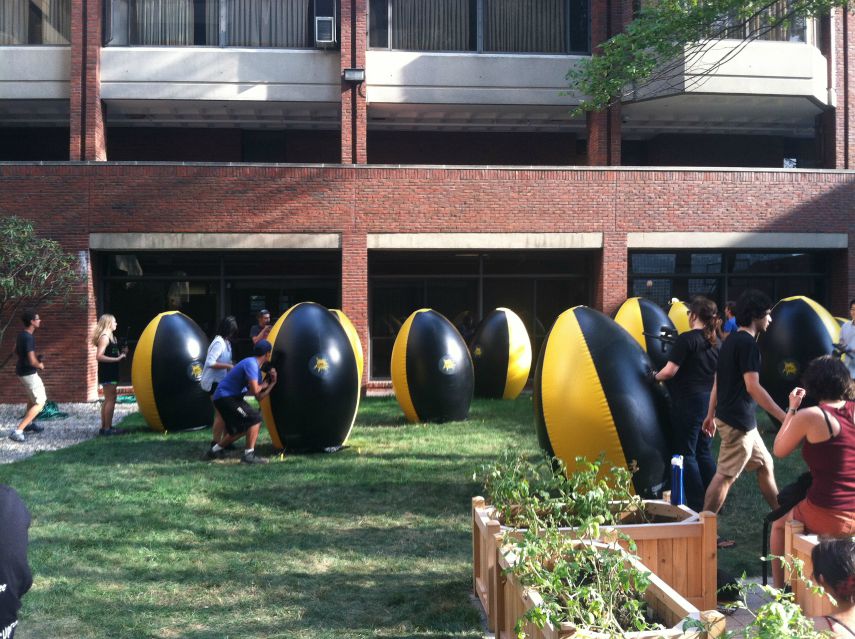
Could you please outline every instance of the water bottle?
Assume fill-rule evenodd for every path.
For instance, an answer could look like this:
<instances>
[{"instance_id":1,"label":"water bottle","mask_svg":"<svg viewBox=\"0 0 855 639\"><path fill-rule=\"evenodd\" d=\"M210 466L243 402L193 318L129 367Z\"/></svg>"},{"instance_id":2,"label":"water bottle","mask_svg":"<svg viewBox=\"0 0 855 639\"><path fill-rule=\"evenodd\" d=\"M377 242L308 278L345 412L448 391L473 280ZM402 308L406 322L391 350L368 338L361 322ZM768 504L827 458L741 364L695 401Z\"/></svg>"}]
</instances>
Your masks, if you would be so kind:
<instances>
[{"instance_id":1,"label":"water bottle","mask_svg":"<svg viewBox=\"0 0 855 639\"><path fill-rule=\"evenodd\" d=\"M683 478L683 455L673 455L671 461L671 503L674 505L683 505L685 501Z\"/></svg>"}]
</instances>

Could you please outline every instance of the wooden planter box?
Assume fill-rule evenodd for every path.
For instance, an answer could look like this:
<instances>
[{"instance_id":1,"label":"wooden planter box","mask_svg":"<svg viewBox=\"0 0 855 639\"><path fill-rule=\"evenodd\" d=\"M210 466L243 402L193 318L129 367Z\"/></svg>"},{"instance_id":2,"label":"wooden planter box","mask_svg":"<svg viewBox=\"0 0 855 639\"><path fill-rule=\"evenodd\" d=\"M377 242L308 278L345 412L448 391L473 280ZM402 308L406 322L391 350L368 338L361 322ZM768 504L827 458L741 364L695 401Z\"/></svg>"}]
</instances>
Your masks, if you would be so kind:
<instances>
[{"instance_id":1,"label":"wooden planter box","mask_svg":"<svg viewBox=\"0 0 855 639\"><path fill-rule=\"evenodd\" d=\"M665 630L623 633L619 636L635 639L684 638L719 637L726 629L725 617L714 609L702 613L655 574L651 574L649 587L643 595L654 613L666 626ZM497 565L500 576L498 583L496 639L514 639L516 621L530 609L542 603L542 599L537 591L523 587L515 576L504 572L516 561L513 553L500 553ZM588 630L565 623L556 626L548 622L541 628L529 623L523 626L528 639L563 639L570 636L576 639L609 639L609 635ZM699 619L709 624L709 633L693 629L684 631L681 626L686 618ZM645 572L650 572L649 568L628 555L626 560Z\"/></svg>"},{"instance_id":2,"label":"wooden planter box","mask_svg":"<svg viewBox=\"0 0 855 639\"><path fill-rule=\"evenodd\" d=\"M785 523L785 543L784 556L803 560L803 575L807 578L813 580L813 569L811 556L812 550L818 543L818 536L804 534L804 524L796 520L792 520ZM785 579L790 585L796 601L808 617L832 615L834 610L828 598L816 595L807 588L803 579L799 578L790 570L785 570Z\"/></svg>"},{"instance_id":3,"label":"wooden planter box","mask_svg":"<svg viewBox=\"0 0 855 639\"><path fill-rule=\"evenodd\" d=\"M664 523L618 525L610 528L632 538L637 546L636 554L649 569L698 609L711 610L716 608L717 572L717 522L715 514L708 512L698 514L684 506L675 506L663 500L645 500L648 511ZM475 497L472 501L473 557L474 590L485 610L489 629L493 630L497 621L496 612L497 549L501 542L501 534L509 529L500 525L495 518L495 508L486 505L483 497ZM562 529L569 537L577 534L574 528ZM604 536L611 529L603 526Z\"/></svg>"}]
</instances>

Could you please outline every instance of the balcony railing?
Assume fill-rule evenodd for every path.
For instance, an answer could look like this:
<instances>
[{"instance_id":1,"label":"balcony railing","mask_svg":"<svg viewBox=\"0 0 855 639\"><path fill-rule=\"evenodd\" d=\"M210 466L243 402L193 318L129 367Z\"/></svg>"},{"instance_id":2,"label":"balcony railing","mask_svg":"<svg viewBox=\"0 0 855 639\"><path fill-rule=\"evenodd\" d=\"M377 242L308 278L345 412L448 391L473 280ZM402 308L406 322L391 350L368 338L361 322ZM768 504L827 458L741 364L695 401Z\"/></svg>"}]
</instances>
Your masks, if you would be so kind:
<instances>
[{"instance_id":1,"label":"balcony railing","mask_svg":"<svg viewBox=\"0 0 855 639\"><path fill-rule=\"evenodd\" d=\"M70 41L70 18L71 0L0 0L0 45L68 45Z\"/></svg>"},{"instance_id":2,"label":"balcony railing","mask_svg":"<svg viewBox=\"0 0 855 639\"><path fill-rule=\"evenodd\" d=\"M215 46L293 48L308 48L313 46L313 21L315 0L104 0L110 3L109 19L111 28L106 37L107 44L118 45L169 46Z\"/></svg>"},{"instance_id":3,"label":"balcony railing","mask_svg":"<svg viewBox=\"0 0 855 639\"><path fill-rule=\"evenodd\" d=\"M369 46L373 48L420 51L470 51L504 53L540 53L553 54L590 53L589 16L589 0L369 0Z\"/></svg>"},{"instance_id":4,"label":"balcony railing","mask_svg":"<svg viewBox=\"0 0 855 639\"><path fill-rule=\"evenodd\" d=\"M736 39L740 40L751 39L771 41L798 42L804 42L814 44L818 43L818 21L801 17L788 20L791 10L791 0L779 0L762 12L747 19L740 19L735 17L725 18L714 25L712 37L718 39Z\"/></svg>"}]
</instances>

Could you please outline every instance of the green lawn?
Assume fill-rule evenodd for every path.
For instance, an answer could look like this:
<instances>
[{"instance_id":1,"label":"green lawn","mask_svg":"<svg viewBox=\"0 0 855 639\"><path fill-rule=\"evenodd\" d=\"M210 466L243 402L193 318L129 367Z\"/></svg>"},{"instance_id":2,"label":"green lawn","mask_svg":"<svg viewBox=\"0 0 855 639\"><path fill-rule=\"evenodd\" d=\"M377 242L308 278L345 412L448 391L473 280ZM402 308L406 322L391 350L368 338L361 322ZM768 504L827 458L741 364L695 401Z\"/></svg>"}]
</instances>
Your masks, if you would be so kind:
<instances>
[{"instance_id":1,"label":"green lawn","mask_svg":"<svg viewBox=\"0 0 855 639\"><path fill-rule=\"evenodd\" d=\"M248 467L237 462L207 463L200 460L210 433L202 432L164 436L148 432L137 414L121 424L137 431L126 437L95 440L0 467L0 481L17 488L33 513L30 559L35 577L34 589L25 597L18 637L22 639L69 637L91 638L202 637L481 637L480 618L470 599L471 578L470 497L479 492L472 472L506 450L536 451L530 397L511 402L475 401L469 422L440 425L407 425L393 398L364 400L349 446L340 453L289 457L266 466ZM737 538L738 547L719 554L727 570L759 574L761 499L751 477L737 482L721 525L722 535ZM270 453L270 439L263 432L259 452ZM789 464L785 473L798 472Z\"/></svg>"}]
</instances>

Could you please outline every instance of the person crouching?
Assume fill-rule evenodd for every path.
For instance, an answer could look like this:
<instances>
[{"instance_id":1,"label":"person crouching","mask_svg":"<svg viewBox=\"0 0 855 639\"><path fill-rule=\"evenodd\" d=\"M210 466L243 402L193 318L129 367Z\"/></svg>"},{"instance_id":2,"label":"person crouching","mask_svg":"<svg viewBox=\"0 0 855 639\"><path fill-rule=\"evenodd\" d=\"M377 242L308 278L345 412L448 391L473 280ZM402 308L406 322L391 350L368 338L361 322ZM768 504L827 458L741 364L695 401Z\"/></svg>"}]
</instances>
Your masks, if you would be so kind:
<instances>
[{"instance_id":1,"label":"person crouching","mask_svg":"<svg viewBox=\"0 0 855 639\"><path fill-rule=\"evenodd\" d=\"M270 342L262 339L254 345L252 356L242 360L230 370L218 386L213 396L213 402L225 422L226 436L218 443L213 445L206 454L207 459L221 459L224 455L224 449L241 437L246 436L246 448L241 459L242 463L254 464L267 463L268 460L255 454L254 450L262 419L260 414L243 399L247 391L259 401L268 396L276 384L277 374L276 369L270 368L267 381L263 381L262 367L272 349Z\"/></svg>"}]
</instances>

